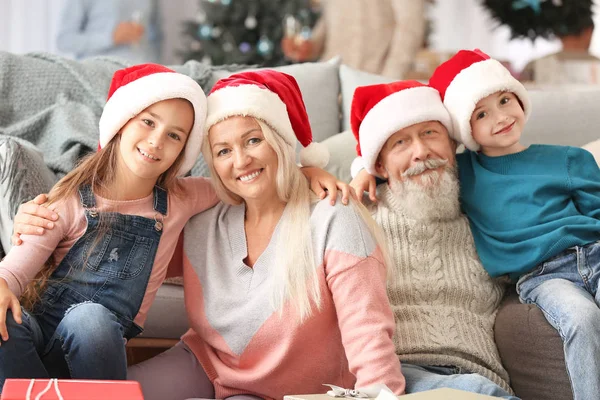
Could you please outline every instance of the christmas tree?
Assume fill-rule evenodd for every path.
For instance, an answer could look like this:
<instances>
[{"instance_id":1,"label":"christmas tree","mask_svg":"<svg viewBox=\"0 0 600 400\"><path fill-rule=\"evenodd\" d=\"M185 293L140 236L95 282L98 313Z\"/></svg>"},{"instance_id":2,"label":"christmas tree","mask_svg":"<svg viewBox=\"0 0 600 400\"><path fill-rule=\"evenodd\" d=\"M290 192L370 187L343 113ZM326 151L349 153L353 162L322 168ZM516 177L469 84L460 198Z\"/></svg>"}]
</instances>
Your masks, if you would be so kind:
<instances>
[{"instance_id":1,"label":"christmas tree","mask_svg":"<svg viewBox=\"0 0 600 400\"><path fill-rule=\"evenodd\" d=\"M184 23L184 40L185 50L180 53L185 60L194 59L215 65L230 64L243 64L267 66L277 66L291 63L284 57L280 43L284 35L300 35L306 39L310 38L311 29L318 18L317 10L311 6L310 0L200 0L200 10L195 19Z\"/></svg>"},{"instance_id":2,"label":"christmas tree","mask_svg":"<svg viewBox=\"0 0 600 400\"><path fill-rule=\"evenodd\" d=\"M485 0L481 3L489 10L493 18L501 25L509 26L512 38L527 38L534 40L539 37L552 39L572 35L577 35L587 28L593 27L593 0L515 0L511 1L503 0Z\"/></svg>"}]
</instances>

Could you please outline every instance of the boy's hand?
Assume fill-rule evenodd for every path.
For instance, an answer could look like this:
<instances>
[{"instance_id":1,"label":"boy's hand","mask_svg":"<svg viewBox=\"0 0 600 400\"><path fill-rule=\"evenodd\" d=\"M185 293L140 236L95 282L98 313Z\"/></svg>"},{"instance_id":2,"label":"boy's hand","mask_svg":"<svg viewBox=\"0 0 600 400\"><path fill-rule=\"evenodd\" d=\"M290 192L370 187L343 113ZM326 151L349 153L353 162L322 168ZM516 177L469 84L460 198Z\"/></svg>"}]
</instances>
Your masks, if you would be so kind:
<instances>
[{"instance_id":1,"label":"boy's hand","mask_svg":"<svg viewBox=\"0 0 600 400\"><path fill-rule=\"evenodd\" d=\"M305 176L309 179L311 190L321 199L323 199L329 195L331 205L335 205L338 190L342 191L342 204L347 205L349 201L349 197L352 196L356 199L356 195L350 185L338 180L331 174L319 168L313 167L302 167L301 170Z\"/></svg>"},{"instance_id":2,"label":"boy's hand","mask_svg":"<svg viewBox=\"0 0 600 400\"><path fill-rule=\"evenodd\" d=\"M4 279L0 278L0 336L3 341L7 341L9 338L6 321L7 310L11 308L14 319L18 324L22 323L21 307L17 298L8 287L7 283Z\"/></svg>"},{"instance_id":3,"label":"boy's hand","mask_svg":"<svg viewBox=\"0 0 600 400\"><path fill-rule=\"evenodd\" d=\"M21 205L14 219L13 234L11 240L16 247L22 243L20 236L21 234L42 235L46 229L54 229L54 221L58 220L58 215L51 209L42 206L47 200L46 194L41 194L34 199Z\"/></svg>"},{"instance_id":4,"label":"boy's hand","mask_svg":"<svg viewBox=\"0 0 600 400\"><path fill-rule=\"evenodd\" d=\"M367 191L369 195L369 199L374 203L378 202L377 201L376 194L376 178L368 173L365 169L362 169L354 179L350 182L350 186L353 188L357 195L360 202L362 202L362 196L365 191Z\"/></svg>"}]
</instances>

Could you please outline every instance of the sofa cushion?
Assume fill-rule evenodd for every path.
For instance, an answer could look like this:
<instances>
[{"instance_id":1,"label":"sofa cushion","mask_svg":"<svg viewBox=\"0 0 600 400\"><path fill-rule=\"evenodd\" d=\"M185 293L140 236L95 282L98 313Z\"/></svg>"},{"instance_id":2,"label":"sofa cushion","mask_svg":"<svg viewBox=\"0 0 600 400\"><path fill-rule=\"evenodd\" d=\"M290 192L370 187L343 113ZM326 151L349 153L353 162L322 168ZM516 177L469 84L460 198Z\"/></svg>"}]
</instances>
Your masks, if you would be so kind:
<instances>
[{"instance_id":1,"label":"sofa cushion","mask_svg":"<svg viewBox=\"0 0 600 400\"><path fill-rule=\"evenodd\" d=\"M341 89L342 103L342 130L345 131L350 129L350 112L353 95L356 88L362 86L394 82L393 78L386 77L357 70L345 65L341 65L339 69L339 73Z\"/></svg>"},{"instance_id":2,"label":"sofa cushion","mask_svg":"<svg viewBox=\"0 0 600 400\"><path fill-rule=\"evenodd\" d=\"M346 130L327 139L322 142L328 148L330 155L330 159L328 164L325 169L327 171L343 182L350 182L352 178L351 177L350 168L352 162L356 156L356 141L351 130Z\"/></svg>"},{"instance_id":3,"label":"sofa cushion","mask_svg":"<svg viewBox=\"0 0 600 400\"><path fill-rule=\"evenodd\" d=\"M340 132L339 92L340 88L338 73L340 61L338 57L326 62L320 62L296 64L271 68L291 75L296 79L301 90L313 133L313 140L320 142ZM218 80L229 76L235 72L225 70L218 70L213 72L212 85Z\"/></svg>"},{"instance_id":4,"label":"sofa cushion","mask_svg":"<svg viewBox=\"0 0 600 400\"><path fill-rule=\"evenodd\" d=\"M510 383L517 396L524 400L565 400L572 399L571 384L565 366L563 347L561 339L557 331L548 323L543 314L537 306L530 304L520 304L514 285L508 292L499 309L495 324L495 338L503 364L510 376Z\"/></svg>"},{"instance_id":5,"label":"sofa cushion","mask_svg":"<svg viewBox=\"0 0 600 400\"><path fill-rule=\"evenodd\" d=\"M149 309L147 318L144 326L144 330L140 336L144 338L161 338L178 339L188 330L189 325L184 304L183 286L165 283L160 286L158 290L154 301Z\"/></svg>"},{"instance_id":6,"label":"sofa cushion","mask_svg":"<svg viewBox=\"0 0 600 400\"><path fill-rule=\"evenodd\" d=\"M600 167L600 139L586 144L582 146L582 148L587 150L593 155L596 162Z\"/></svg>"},{"instance_id":7,"label":"sofa cushion","mask_svg":"<svg viewBox=\"0 0 600 400\"><path fill-rule=\"evenodd\" d=\"M0 242L3 249L7 252L11 247L10 238L12 233L14 217L20 204L31 199L41 193L47 193L56 181L56 177L45 164L42 154L29 142L0 134Z\"/></svg>"},{"instance_id":8,"label":"sofa cushion","mask_svg":"<svg viewBox=\"0 0 600 400\"><path fill-rule=\"evenodd\" d=\"M532 113L525 127L522 137L522 142L527 145L537 143L576 146L580 146L600 138L600 114L597 107L600 102L600 89L593 89L583 90L579 87L571 87L567 86L550 89L529 91L532 104Z\"/></svg>"}]
</instances>

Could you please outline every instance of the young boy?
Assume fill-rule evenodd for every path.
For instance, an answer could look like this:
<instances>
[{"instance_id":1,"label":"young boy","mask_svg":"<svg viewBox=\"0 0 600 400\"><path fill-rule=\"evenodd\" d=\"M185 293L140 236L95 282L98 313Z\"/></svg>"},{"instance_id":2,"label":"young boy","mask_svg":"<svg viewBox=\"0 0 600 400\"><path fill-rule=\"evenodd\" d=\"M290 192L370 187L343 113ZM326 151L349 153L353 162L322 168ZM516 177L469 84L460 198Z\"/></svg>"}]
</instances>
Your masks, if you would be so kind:
<instances>
[{"instance_id":1,"label":"young boy","mask_svg":"<svg viewBox=\"0 0 600 400\"><path fill-rule=\"evenodd\" d=\"M575 400L597 398L600 388L600 295L597 291L600 277L600 171L592 155L581 148L547 145L532 145L527 147L520 143L520 137L531 111L531 104L526 90L500 63L478 50L470 51L462 50L437 68L428 84L438 90L452 118L454 138L468 149L457 157L461 187L462 208L469 218L478 254L486 270L493 276L508 275L517 282L517 290L523 303L535 303L544 313L549 323L559 331L564 343L565 358Z\"/></svg>"}]
</instances>

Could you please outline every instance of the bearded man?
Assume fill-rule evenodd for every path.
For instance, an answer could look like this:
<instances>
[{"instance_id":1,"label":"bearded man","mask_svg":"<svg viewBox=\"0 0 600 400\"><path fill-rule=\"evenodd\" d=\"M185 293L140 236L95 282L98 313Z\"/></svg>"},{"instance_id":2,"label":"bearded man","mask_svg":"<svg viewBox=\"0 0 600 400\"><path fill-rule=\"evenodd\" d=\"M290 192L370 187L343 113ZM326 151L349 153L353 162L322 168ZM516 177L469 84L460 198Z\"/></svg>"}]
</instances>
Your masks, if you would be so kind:
<instances>
[{"instance_id":1,"label":"bearded man","mask_svg":"<svg viewBox=\"0 0 600 400\"><path fill-rule=\"evenodd\" d=\"M358 141L357 150L360 157L353 164L353 176L364 167L351 184L360 194L369 186L374 194L374 175L387 181L377 187L377 196L365 201L374 218L385 234L391 261L388 283L388 293L396 321L395 347L406 379L406 394L445 387L512 399L508 374L502 365L494 339L493 329L497 310L505 291L506 284L491 278L483 268L478 258L467 218L460 211L459 188L455 159L456 145L447 132L453 125L436 89L415 81L402 81L393 83L359 87L355 92L352 105L351 126Z\"/></svg>"}]
</instances>

